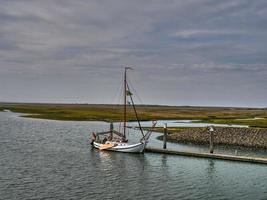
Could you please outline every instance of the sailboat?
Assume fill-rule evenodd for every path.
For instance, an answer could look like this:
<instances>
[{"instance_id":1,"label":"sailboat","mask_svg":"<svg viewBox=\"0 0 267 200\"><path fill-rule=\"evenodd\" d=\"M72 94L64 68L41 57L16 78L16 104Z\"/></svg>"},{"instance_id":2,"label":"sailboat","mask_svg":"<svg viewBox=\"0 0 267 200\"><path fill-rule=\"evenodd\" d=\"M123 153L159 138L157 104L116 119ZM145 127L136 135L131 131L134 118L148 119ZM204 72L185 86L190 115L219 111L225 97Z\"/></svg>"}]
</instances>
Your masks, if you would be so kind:
<instances>
[{"instance_id":1,"label":"sailboat","mask_svg":"<svg viewBox=\"0 0 267 200\"><path fill-rule=\"evenodd\" d=\"M110 128L108 131L102 132L93 132L92 135L92 141L91 143L96 149L114 151L120 152L137 153L142 153L144 150L147 144L152 131L156 125L156 121L152 121L152 127L144 133L139 120L135 104L134 103L132 96L133 94L130 89L129 85L127 81L127 71L131 69L130 67L126 67L124 71L124 95L123 114L123 130L122 132L114 130L113 123L110 123ZM126 138L127 126L127 107L127 103L130 103L133 109L135 116L136 120L138 123L138 129L141 133L141 137L139 141L137 142L131 143L127 137ZM128 102L129 98L130 102Z\"/></svg>"}]
</instances>

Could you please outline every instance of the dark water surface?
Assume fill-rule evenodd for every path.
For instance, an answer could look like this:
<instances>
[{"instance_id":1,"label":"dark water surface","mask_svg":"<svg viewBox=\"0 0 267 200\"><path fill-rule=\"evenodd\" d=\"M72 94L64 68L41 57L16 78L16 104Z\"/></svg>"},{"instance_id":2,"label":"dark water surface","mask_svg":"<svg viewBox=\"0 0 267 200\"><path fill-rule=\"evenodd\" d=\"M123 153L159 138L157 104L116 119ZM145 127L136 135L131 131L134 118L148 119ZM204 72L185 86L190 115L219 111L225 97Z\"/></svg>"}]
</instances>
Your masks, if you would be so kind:
<instances>
[{"instance_id":1,"label":"dark water surface","mask_svg":"<svg viewBox=\"0 0 267 200\"><path fill-rule=\"evenodd\" d=\"M267 200L267 166L265 165L192 158L154 154L129 154L93 151L88 144L89 133L94 130L102 130L109 125L101 122L67 122L21 118L12 113L0 113L0 199L263 199ZM150 145L156 145L158 141L152 141Z\"/></svg>"}]
</instances>

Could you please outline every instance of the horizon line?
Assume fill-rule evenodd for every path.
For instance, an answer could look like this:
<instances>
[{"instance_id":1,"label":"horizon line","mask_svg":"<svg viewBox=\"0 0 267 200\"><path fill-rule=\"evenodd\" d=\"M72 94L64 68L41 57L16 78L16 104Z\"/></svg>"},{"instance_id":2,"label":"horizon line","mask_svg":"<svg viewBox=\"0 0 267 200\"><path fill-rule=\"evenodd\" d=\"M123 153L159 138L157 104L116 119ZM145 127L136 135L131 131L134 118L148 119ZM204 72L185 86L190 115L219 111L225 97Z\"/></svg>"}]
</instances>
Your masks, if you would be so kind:
<instances>
[{"instance_id":1,"label":"horizon line","mask_svg":"<svg viewBox=\"0 0 267 200\"><path fill-rule=\"evenodd\" d=\"M249 109L267 109L267 107L258 107L240 106L216 106L198 105L176 105L158 104L136 104L134 105L143 106L156 106L161 107L159 106L168 107L193 107L210 108L232 108ZM115 106L124 105L122 104L102 103L73 103L47 102L19 102L21 101L14 102L0 101L0 104L40 104L61 105L117 105Z\"/></svg>"}]
</instances>

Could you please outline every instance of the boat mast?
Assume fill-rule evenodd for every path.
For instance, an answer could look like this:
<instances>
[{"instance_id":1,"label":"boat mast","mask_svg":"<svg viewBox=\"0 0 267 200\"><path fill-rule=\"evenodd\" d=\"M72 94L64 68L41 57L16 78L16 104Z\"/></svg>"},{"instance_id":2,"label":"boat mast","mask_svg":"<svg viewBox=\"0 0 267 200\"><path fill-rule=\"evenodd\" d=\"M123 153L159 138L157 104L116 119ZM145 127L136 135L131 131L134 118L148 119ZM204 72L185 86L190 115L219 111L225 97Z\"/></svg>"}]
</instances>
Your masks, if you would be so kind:
<instances>
[{"instance_id":1,"label":"boat mast","mask_svg":"<svg viewBox=\"0 0 267 200\"><path fill-rule=\"evenodd\" d=\"M128 92L129 94L134 111L139 127L140 130L144 138L145 136L142 129L137 113L134 102L133 101L132 95L127 81L127 70L129 69L133 69L129 67L125 67L124 78L124 122L123 122L124 124L123 135L126 140L126 125L127 117L126 119L127 115L126 116L127 108L127 98Z\"/></svg>"},{"instance_id":2,"label":"boat mast","mask_svg":"<svg viewBox=\"0 0 267 200\"><path fill-rule=\"evenodd\" d=\"M143 130L141 126L140 120L139 120L135 105L131 94L130 96L131 102L133 107L137 122L138 122L138 125L144 139L145 136L143 132ZM130 91L130 89L128 84L126 81L126 86L128 91Z\"/></svg>"},{"instance_id":3,"label":"boat mast","mask_svg":"<svg viewBox=\"0 0 267 200\"><path fill-rule=\"evenodd\" d=\"M127 109L126 105L127 101L126 103L127 99L127 85L126 87L127 81L127 77L126 72L128 68L126 67L125 66L124 79L124 113L123 128L123 135L125 139L126 137L126 113Z\"/></svg>"}]
</instances>

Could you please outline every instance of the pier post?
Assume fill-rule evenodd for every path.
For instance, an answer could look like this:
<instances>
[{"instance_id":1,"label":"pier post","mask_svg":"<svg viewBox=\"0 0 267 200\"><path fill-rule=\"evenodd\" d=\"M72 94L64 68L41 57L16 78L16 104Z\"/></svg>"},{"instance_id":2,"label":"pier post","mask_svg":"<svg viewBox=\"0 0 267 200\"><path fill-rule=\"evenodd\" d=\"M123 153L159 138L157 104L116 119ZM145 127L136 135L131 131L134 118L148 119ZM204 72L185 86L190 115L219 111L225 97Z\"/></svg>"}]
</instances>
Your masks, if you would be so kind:
<instances>
[{"instance_id":1,"label":"pier post","mask_svg":"<svg viewBox=\"0 0 267 200\"><path fill-rule=\"evenodd\" d=\"M114 130L113 126L113 122L111 122L110 125L110 140L114 139L113 138L113 128Z\"/></svg>"},{"instance_id":2,"label":"pier post","mask_svg":"<svg viewBox=\"0 0 267 200\"><path fill-rule=\"evenodd\" d=\"M164 123L164 130L163 143L163 149L166 149L167 145L166 146L167 134L167 123Z\"/></svg>"},{"instance_id":3,"label":"pier post","mask_svg":"<svg viewBox=\"0 0 267 200\"><path fill-rule=\"evenodd\" d=\"M214 144L213 146L214 140L214 129L211 125L209 128L209 132L210 138L209 137L210 145L210 153L213 154L214 150Z\"/></svg>"}]
</instances>

